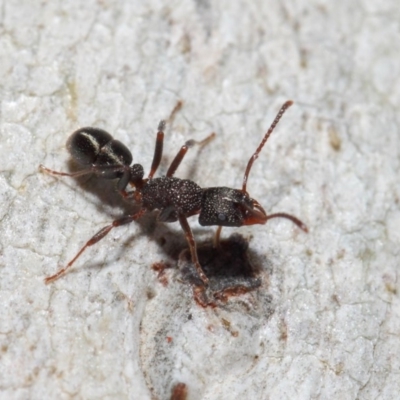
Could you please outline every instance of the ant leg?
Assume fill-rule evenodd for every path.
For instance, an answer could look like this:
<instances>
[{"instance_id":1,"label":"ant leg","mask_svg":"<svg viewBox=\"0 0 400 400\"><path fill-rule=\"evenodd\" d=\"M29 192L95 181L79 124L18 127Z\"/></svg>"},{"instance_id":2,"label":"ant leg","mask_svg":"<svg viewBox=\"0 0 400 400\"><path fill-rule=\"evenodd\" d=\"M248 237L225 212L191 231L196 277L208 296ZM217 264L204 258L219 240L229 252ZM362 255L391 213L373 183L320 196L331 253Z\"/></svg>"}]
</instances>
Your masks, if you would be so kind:
<instances>
[{"instance_id":1,"label":"ant leg","mask_svg":"<svg viewBox=\"0 0 400 400\"><path fill-rule=\"evenodd\" d=\"M92 165L91 167L78 171L70 173L63 172L52 170L40 164L39 167L40 171L44 172L51 175L61 176L78 177L89 174L96 174L100 176L106 173L129 172L129 166L121 165Z\"/></svg>"},{"instance_id":2,"label":"ant leg","mask_svg":"<svg viewBox=\"0 0 400 400\"><path fill-rule=\"evenodd\" d=\"M213 243L213 247L215 248L219 248L220 246L220 237L222 229L222 226L218 226L218 227L215 233Z\"/></svg>"},{"instance_id":3,"label":"ant leg","mask_svg":"<svg viewBox=\"0 0 400 400\"><path fill-rule=\"evenodd\" d=\"M166 121L162 120L159 124L154 155L148 179L152 179L161 161L163 149L164 132ZM168 119L168 123L172 123L174 119L176 114L182 107L183 103L182 101L178 101L171 113Z\"/></svg>"},{"instance_id":4,"label":"ant leg","mask_svg":"<svg viewBox=\"0 0 400 400\"><path fill-rule=\"evenodd\" d=\"M154 155L148 179L152 179L161 161L163 149L164 132L166 121L162 120L159 124ZM168 119L168 123L172 123L174 119L176 114L182 107L183 103L182 101L178 101L175 106L170 115Z\"/></svg>"},{"instance_id":5,"label":"ant leg","mask_svg":"<svg viewBox=\"0 0 400 400\"><path fill-rule=\"evenodd\" d=\"M305 232L308 233L308 229L306 225L301 221L297 218L289 214L283 213L276 213L268 216L267 216L266 220L268 220L274 218L285 218L290 220L295 224L301 229Z\"/></svg>"},{"instance_id":6,"label":"ant leg","mask_svg":"<svg viewBox=\"0 0 400 400\"><path fill-rule=\"evenodd\" d=\"M173 122L177 113L180 111L183 105L183 103L180 99L176 104L169 117L168 120L169 125L172 125Z\"/></svg>"},{"instance_id":7,"label":"ant leg","mask_svg":"<svg viewBox=\"0 0 400 400\"><path fill-rule=\"evenodd\" d=\"M102 174L122 172L123 174L118 183L117 188L118 192L125 198L128 199L130 195L125 189L129 182L131 174L130 167L125 165L94 165L89 168L78 171L77 172L69 173L52 170L40 164L39 167L40 171L44 172L48 174L58 176L79 177L84 175L93 174L97 174L100 178Z\"/></svg>"},{"instance_id":8,"label":"ant leg","mask_svg":"<svg viewBox=\"0 0 400 400\"><path fill-rule=\"evenodd\" d=\"M205 274L199 262L197 252L197 248L195 240L191 229L186 218L183 214L178 214L179 221L184 232L191 252L192 261L200 277L204 284L204 285L208 285L208 279Z\"/></svg>"},{"instance_id":9,"label":"ant leg","mask_svg":"<svg viewBox=\"0 0 400 400\"><path fill-rule=\"evenodd\" d=\"M201 141L196 141L192 139L187 141L181 148L180 150L172 162L167 172L166 176L168 177L172 177L181 163L189 148L193 147L194 145L198 145L203 146L209 143L215 137L215 133L211 133L211 134Z\"/></svg>"},{"instance_id":10,"label":"ant leg","mask_svg":"<svg viewBox=\"0 0 400 400\"><path fill-rule=\"evenodd\" d=\"M154 154L150 171L148 178L149 179L151 179L156 171L161 161L163 149L164 131L166 122L163 120L159 123Z\"/></svg>"},{"instance_id":11,"label":"ant leg","mask_svg":"<svg viewBox=\"0 0 400 400\"><path fill-rule=\"evenodd\" d=\"M91 246L98 242L106 236L113 228L130 223L139 218L146 212L146 209L141 209L137 214L125 216L119 219L114 221L109 225L103 228L90 239L81 249L76 255L65 267L61 269L55 274L44 279L46 284L47 284L56 280L61 276L65 274L66 272L86 249L86 248Z\"/></svg>"},{"instance_id":12,"label":"ant leg","mask_svg":"<svg viewBox=\"0 0 400 400\"><path fill-rule=\"evenodd\" d=\"M53 175L63 176L76 177L82 176L88 174L93 173L93 171L91 168L78 171L73 173L69 173L52 170L40 164L39 166L39 170L48 174Z\"/></svg>"}]
</instances>

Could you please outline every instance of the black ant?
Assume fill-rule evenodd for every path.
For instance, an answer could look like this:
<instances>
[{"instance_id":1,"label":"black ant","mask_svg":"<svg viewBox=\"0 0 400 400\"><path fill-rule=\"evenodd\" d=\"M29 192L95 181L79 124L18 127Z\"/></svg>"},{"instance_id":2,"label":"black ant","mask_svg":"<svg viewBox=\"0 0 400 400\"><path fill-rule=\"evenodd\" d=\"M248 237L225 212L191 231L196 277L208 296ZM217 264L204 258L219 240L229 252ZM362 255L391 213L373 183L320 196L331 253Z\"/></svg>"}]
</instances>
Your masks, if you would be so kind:
<instances>
[{"instance_id":1,"label":"black ant","mask_svg":"<svg viewBox=\"0 0 400 400\"><path fill-rule=\"evenodd\" d=\"M123 197L141 206L140 210L135 214L123 216L102 229L89 240L69 263L55 274L46 278L44 283L49 283L59 278L70 268L87 247L94 245L107 235L113 228L130 223L142 217L147 211L160 210L158 220L164 222L179 222L185 234L191 253L192 261L204 285L208 285L208 280L199 262L195 240L187 218L199 213L199 223L203 226L218 225L215 242L217 246L222 226L237 227L244 225L264 224L270 219L279 217L289 219L304 231L308 231L306 225L294 216L284 213L276 213L268 215L258 202L250 197L246 190L248 177L252 166L269 137L284 113L294 102L288 100L283 105L255 152L248 161L244 176L242 190L223 187L202 188L193 181L174 177L175 172L182 161L189 148L196 144L203 145L213 138L214 133L199 143L190 139L181 148L169 167L165 176L153 178L161 160L163 148L165 121L161 121L158 127L154 156L148 177L143 179L144 171L140 164L132 164L132 156L127 147L103 130L90 127L82 128L74 132L67 141L67 147L74 160L85 168L75 173L56 172L40 165L41 170L54 175L75 177L92 173L103 179L117 179L117 188ZM133 187L133 191L125 191L128 185Z\"/></svg>"}]
</instances>

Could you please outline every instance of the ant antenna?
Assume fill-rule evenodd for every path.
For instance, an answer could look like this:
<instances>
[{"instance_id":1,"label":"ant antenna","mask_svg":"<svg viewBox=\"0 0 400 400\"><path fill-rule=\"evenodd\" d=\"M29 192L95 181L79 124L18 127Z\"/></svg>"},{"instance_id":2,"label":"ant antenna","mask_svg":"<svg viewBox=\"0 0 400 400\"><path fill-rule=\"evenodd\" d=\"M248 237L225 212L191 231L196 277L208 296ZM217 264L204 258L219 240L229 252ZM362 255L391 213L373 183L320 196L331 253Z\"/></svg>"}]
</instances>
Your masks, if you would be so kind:
<instances>
[{"instance_id":1,"label":"ant antenna","mask_svg":"<svg viewBox=\"0 0 400 400\"><path fill-rule=\"evenodd\" d=\"M254 162L258 157L260 152L271 134L278 123L282 116L285 112L294 102L290 100L285 102L276 116L272 124L265 135L255 152L250 158L247 165L244 176L243 181L242 192L246 194L246 187L249 174L252 166Z\"/></svg>"}]
</instances>

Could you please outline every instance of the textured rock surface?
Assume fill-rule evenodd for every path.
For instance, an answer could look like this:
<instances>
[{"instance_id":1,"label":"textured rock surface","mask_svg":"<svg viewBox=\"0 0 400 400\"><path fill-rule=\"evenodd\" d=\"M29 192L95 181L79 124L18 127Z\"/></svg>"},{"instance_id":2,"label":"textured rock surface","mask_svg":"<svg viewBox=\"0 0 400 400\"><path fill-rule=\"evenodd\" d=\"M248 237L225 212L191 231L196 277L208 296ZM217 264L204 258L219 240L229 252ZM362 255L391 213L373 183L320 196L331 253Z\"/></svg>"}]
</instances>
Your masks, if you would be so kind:
<instances>
[{"instance_id":1,"label":"textured rock surface","mask_svg":"<svg viewBox=\"0 0 400 400\"><path fill-rule=\"evenodd\" d=\"M9 399L80 398L168 399L174 384L186 383L189 399L396 399L400 390L399 211L400 109L399 9L397 1L293 1L284 6L275 1L189 1L180 3L111 1L4 2L1 9L0 42L1 112L0 129L0 397ZM201 150L192 148L176 176L193 179L202 186L240 186L246 162L285 99L295 100L253 167L247 188L268 212L286 211L299 217L311 228L308 236L284 219L239 230L262 262L262 289L231 299L224 307L202 309L194 302L190 287L180 281L175 265L186 241L177 224L157 224L154 214L137 223L117 229L83 255L66 277L46 287L42 279L70 260L85 241L106 224L131 208L118 197L112 184L89 179L56 179L38 172L39 163L58 170L72 169L64 146L69 133L82 126L97 126L110 132L132 150L133 159L149 171L158 121L167 117L179 99L185 104L167 130L161 174L183 143L190 138L199 140L216 131L216 139ZM190 222L200 244L212 240L213 229L200 227L193 217ZM173 266L158 273L151 266L163 262ZM222 236L228 237L234 229L223 229Z\"/></svg>"}]
</instances>

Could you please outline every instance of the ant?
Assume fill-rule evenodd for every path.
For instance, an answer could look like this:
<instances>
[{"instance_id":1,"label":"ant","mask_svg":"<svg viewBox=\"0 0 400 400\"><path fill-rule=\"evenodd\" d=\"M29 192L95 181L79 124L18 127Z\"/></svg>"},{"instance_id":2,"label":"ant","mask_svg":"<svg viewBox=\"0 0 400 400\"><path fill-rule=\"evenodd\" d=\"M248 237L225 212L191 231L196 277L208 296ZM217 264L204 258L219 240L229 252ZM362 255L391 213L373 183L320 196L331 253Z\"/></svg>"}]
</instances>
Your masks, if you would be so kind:
<instances>
[{"instance_id":1,"label":"ant","mask_svg":"<svg viewBox=\"0 0 400 400\"><path fill-rule=\"evenodd\" d=\"M273 218L287 218L304 231L308 232L306 225L296 217L285 213L276 213L268 215L259 203L250 197L246 189L250 170L266 142L284 113L294 102L288 101L284 103L254 154L250 157L245 172L241 189L234 189L226 187L218 187L202 188L193 181L174 177L176 171L190 147L205 144L215 137L214 133L201 141L188 140L182 147L170 165L165 176L152 178L160 165L163 149L165 121L159 123L153 159L148 177L144 179L144 171L141 164L132 164L132 154L125 145L111 136L108 132L97 128L88 127L82 128L72 133L67 142L67 147L73 159L84 168L80 171L72 173L58 172L40 165L40 169L48 174L75 177L94 173L99 179L117 179L117 189L124 198L141 206L138 212L115 220L95 234L81 249L69 263L55 274L44 279L46 284L56 280L66 272L86 249L103 239L113 228L130 223L140 218L148 211L159 210L158 220L162 222L179 222L184 232L190 249L192 261L205 287L209 282L199 262L195 240L187 218L198 214L200 226L218 226L214 244L218 246L222 226L239 227L244 225L263 224ZM128 185L133 187L132 191L126 191Z\"/></svg>"}]
</instances>

